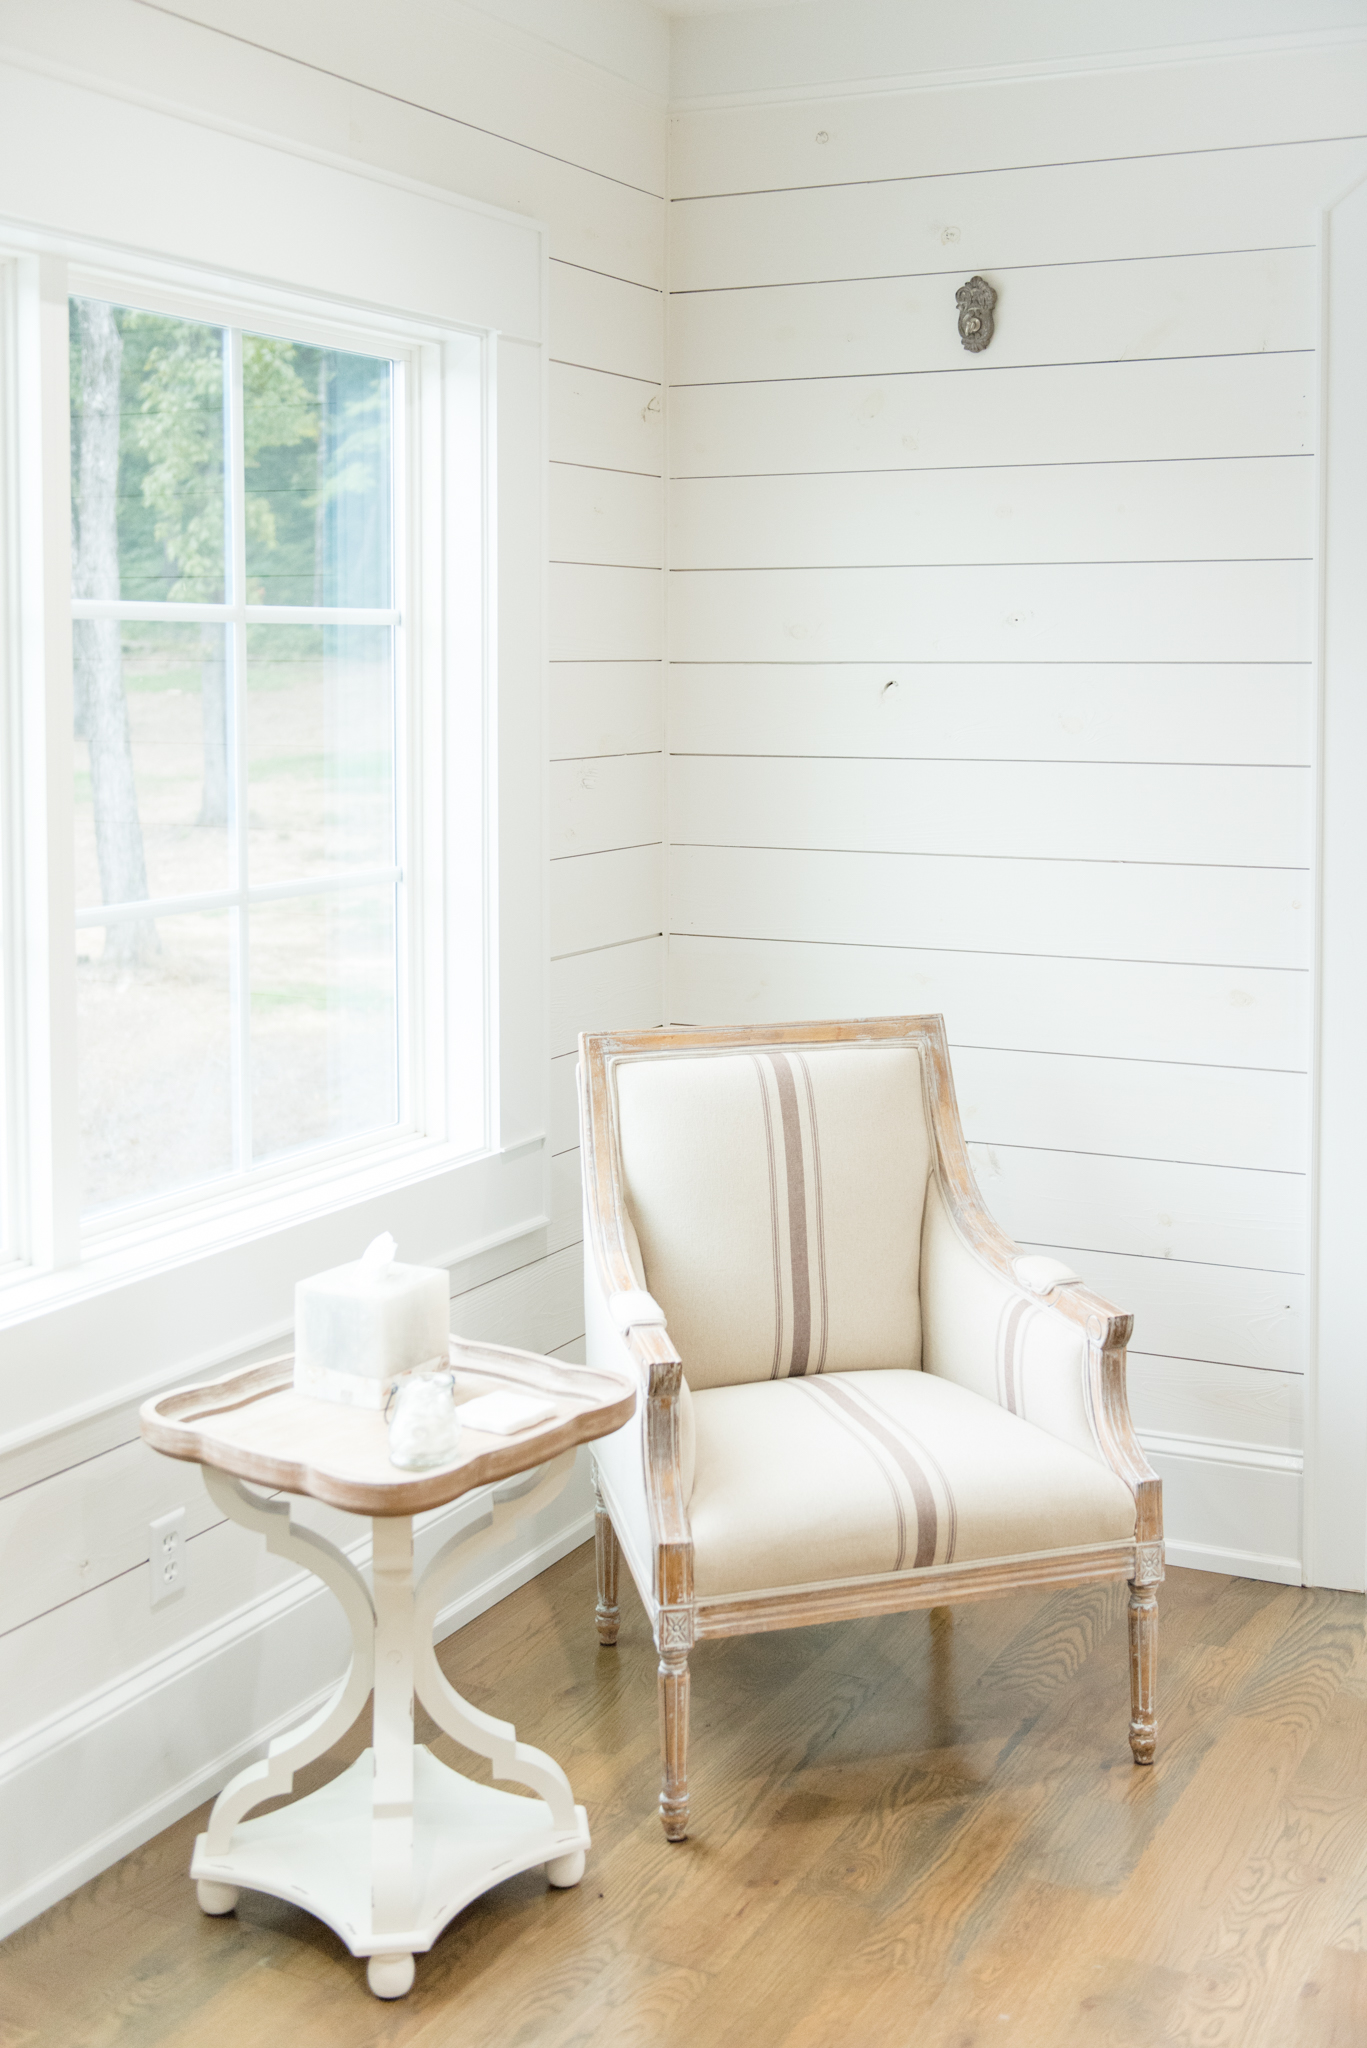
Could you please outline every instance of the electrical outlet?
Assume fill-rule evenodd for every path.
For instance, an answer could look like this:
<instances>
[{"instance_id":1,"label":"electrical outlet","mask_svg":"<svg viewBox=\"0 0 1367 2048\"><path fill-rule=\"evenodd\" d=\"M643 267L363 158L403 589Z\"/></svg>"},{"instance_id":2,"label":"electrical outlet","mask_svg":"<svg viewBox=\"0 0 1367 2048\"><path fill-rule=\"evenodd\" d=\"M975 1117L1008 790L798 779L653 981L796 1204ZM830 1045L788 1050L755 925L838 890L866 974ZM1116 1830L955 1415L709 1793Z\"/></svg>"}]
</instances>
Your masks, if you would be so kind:
<instances>
[{"instance_id":1,"label":"electrical outlet","mask_svg":"<svg viewBox=\"0 0 1367 2048\"><path fill-rule=\"evenodd\" d=\"M180 1507L152 1521L149 1526L150 1605L155 1608L179 1596L185 1588L186 1560L184 1525L186 1508Z\"/></svg>"}]
</instances>

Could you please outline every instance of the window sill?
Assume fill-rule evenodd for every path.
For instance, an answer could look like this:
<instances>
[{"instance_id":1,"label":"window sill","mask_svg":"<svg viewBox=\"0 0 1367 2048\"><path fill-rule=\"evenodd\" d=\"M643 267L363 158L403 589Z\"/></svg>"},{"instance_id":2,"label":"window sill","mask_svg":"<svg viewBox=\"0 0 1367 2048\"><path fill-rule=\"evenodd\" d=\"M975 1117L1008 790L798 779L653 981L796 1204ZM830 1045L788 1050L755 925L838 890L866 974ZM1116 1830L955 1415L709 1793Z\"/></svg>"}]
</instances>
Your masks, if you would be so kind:
<instances>
[{"instance_id":1,"label":"window sill","mask_svg":"<svg viewBox=\"0 0 1367 2048\"><path fill-rule=\"evenodd\" d=\"M543 1135L493 1151L457 1156L450 1147L405 1148L321 1185L275 1190L247 1213L196 1218L173 1229L165 1219L104 1243L79 1265L42 1273L19 1267L0 1289L0 1396L12 1428L86 1401L115 1397L119 1389L166 1373L193 1376L229 1362L257 1346L289 1338L295 1280L358 1256L371 1237L388 1228L410 1261L445 1266L547 1226L550 1156Z\"/></svg>"}]
</instances>

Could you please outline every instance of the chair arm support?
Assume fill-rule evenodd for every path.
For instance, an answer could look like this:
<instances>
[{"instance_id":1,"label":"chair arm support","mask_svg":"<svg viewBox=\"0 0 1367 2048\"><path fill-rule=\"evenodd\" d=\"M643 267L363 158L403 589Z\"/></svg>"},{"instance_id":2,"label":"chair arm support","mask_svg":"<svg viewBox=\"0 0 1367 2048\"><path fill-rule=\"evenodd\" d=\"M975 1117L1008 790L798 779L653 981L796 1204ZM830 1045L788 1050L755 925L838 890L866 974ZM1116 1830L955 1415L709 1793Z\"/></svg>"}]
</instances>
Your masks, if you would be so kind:
<instances>
[{"instance_id":1,"label":"chair arm support","mask_svg":"<svg viewBox=\"0 0 1367 2048\"><path fill-rule=\"evenodd\" d=\"M640 1287L618 1291L609 1296L607 1304L609 1315L615 1326L625 1333L633 1329L651 1326L664 1328L667 1320L664 1311L648 1292Z\"/></svg>"},{"instance_id":2,"label":"chair arm support","mask_svg":"<svg viewBox=\"0 0 1367 2048\"><path fill-rule=\"evenodd\" d=\"M950 1377L1102 1460L1123 1479L1136 1498L1138 1541L1156 1541L1161 1523L1161 1487L1134 1435L1126 1393L1126 1353L1133 1318L1089 1290L1060 1261L1026 1253L1006 1236L983 1205L966 1158L961 1155L957 1173L933 1175L928 1188L922 1264L923 1342L926 1367Z\"/></svg>"}]
</instances>

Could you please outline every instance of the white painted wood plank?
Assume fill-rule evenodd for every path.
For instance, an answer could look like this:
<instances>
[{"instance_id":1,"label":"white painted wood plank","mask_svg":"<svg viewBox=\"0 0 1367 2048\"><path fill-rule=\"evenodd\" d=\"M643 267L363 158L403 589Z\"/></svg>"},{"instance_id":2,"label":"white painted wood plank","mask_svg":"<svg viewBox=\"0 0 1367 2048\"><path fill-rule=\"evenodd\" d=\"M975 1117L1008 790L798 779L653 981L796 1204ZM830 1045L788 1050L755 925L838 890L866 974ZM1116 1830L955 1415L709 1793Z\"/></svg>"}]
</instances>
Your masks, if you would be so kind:
<instances>
[{"instance_id":1,"label":"white painted wood plank","mask_svg":"<svg viewBox=\"0 0 1367 2048\"><path fill-rule=\"evenodd\" d=\"M221 1518L206 1494L197 1467L160 1457L139 1441L119 1448L6 1498L0 1505L0 1549L12 1565L0 1579L0 1633L21 1626L47 1610L74 1599L122 1573L139 1569L143 1599L151 1605L147 1573L150 1520L180 1506L186 1509L185 1533L188 1540Z\"/></svg>"},{"instance_id":2,"label":"white painted wood plank","mask_svg":"<svg viewBox=\"0 0 1367 2048\"><path fill-rule=\"evenodd\" d=\"M377 18L366 8L337 7L331 0L298 0L284 9L273 0L194 0L184 11L215 27L296 60L290 68L322 66L398 101L432 110L450 124L503 134L563 162L587 164L603 177L664 191L663 139L658 102L632 85L536 36L518 34L468 8L454 9L423 1ZM202 38L201 56L213 65L223 48L223 36Z\"/></svg>"},{"instance_id":3,"label":"white painted wood plank","mask_svg":"<svg viewBox=\"0 0 1367 2048\"><path fill-rule=\"evenodd\" d=\"M675 843L670 856L670 926L675 933L1085 957L1309 969L1311 947L1308 877L1278 870L1052 861L1046 875L1030 860L706 847Z\"/></svg>"},{"instance_id":4,"label":"white painted wood plank","mask_svg":"<svg viewBox=\"0 0 1367 2048\"><path fill-rule=\"evenodd\" d=\"M577 662L611 660L637 662L659 660L663 647L663 578L660 570L552 564L548 573L549 658Z\"/></svg>"},{"instance_id":5,"label":"white painted wood plank","mask_svg":"<svg viewBox=\"0 0 1367 2048\"><path fill-rule=\"evenodd\" d=\"M559 960L552 964L549 975L550 995L549 1047L552 1057L575 1052L580 1031L651 1028L662 1023L662 939L649 938Z\"/></svg>"},{"instance_id":6,"label":"white painted wood plank","mask_svg":"<svg viewBox=\"0 0 1367 2048\"><path fill-rule=\"evenodd\" d=\"M1290 49L1221 56L1217 73L1203 60L1018 79L985 80L956 85L675 111L671 126L671 191L677 196L977 169L1011 170L1023 163L1077 161L1163 151L1227 150L1360 132L1367 93L1367 47ZM1227 174L1238 180L1238 160L1226 160Z\"/></svg>"},{"instance_id":7,"label":"white painted wood plank","mask_svg":"<svg viewBox=\"0 0 1367 2048\"><path fill-rule=\"evenodd\" d=\"M1308 764L1313 750L1313 680L1309 664L1039 665L908 664L675 664L670 667L670 742L678 752L987 759Z\"/></svg>"},{"instance_id":8,"label":"white painted wood plank","mask_svg":"<svg viewBox=\"0 0 1367 2048\"><path fill-rule=\"evenodd\" d=\"M1302 353L993 370L979 357L973 370L865 378L686 387L670 394L670 473L678 477L1057 464L1289 456L1311 449L1313 357ZM610 402L624 449L632 440L628 401L616 392L600 400L606 422ZM635 455L618 466L658 471L658 461ZM608 445L595 417L593 445ZM586 390L583 406L599 396Z\"/></svg>"},{"instance_id":9,"label":"white painted wood plank","mask_svg":"<svg viewBox=\"0 0 1367 2048\"><path fill-rule=\"evenodd\" d=\"M582 1256L574 1245L451 1301L451 1327L455 1334L470 1341L506 1344L540 1353L550 1352L581 1334L584 1319Z\"/></svg>"},{"instance_id":10,"label":"white painted wood plank","mask_svg":"<svg viewBox=\"0 0 1367 2048\"><path fill-rule=\"evenodd\" d=\"M1280 1073L1038 1053L954 1045L952 1062L963 1128L972 1141L1081 1150L1293 1172L1306 1171L1310 1112L1307 1077Z\"/></svg>"},{"instance_id":11,"label":"white painted wood plank","mask_svg":"<svg viewBox=\"0 0 1367 2048\"><path fill-rule=\"evenodd\" d=\"M64 65L79 46L83 71L238 125L246 107L258 132L288 136L337 158L355 160L548 223L556 255L658 287L663 283L664 202L652 193L618 181L487 130L488 124L463 125L423 106L421 92L399 100L328 73L332 66L292 63L236 37L215 35L124 0L86 0L56 8L47 0L26 0L22 8L6 7L6 39ZM478 67L471 66L469 81L479 91ZM591 141L576 154L592 156Z\"/></svg>"},{"instance_id":12,"label":"white painted wood plank","mask_svg":"<svg viewBox=\"0 0 1367 2048\"><path fill-rule=\"evenodd\" d=\"M1093 262L1306 244L1315 210L1348 186L1367 164L1367 144L1350 140L1247 149L1234 162L1224 157L1178 155L1020 168L1009 174L961 174L691 200L671 206L670 289L680 291L928 272L993 275L993 267Z\"/></svg>"},{"instance_id":13,"label":"white painted wood plank","mask_svg":"<svg viewBox=\"0 0 1367 2048\"><path fill-rule=\"evenodd\" d=\"M581 855L660 842L662 838L663 816L661 758L656 754L620 757L591 757L585 760L556 762L549 767L549 818L548 843L553 861L565 855Z\"/></svg>"},{"instance_id":14,"label":"white painted wood plank","mask_svg":"<svg viewBox=\"0 0 1367 2048\"><path fill-rule=\"evenodd\" d=\"M1315 346L1313 252L1307 248L1257 249L1092 264L1000 268L992 278L999 292L991 350L993 367L1302 349ZM846 279L829 283L673 294L670 315L670 378L676 384L759 379L878 375L931 369L958 370L971 366L957 331L956 277L946 277L938 261L933 276Z\"/></svg>"},{"instance_id":15,"label":"white painted wood plank","mask_svg":"<svg viewBox=\"0 0 1367 2048\"><path fill-rule=\"evenodd\" d=\"M1305 1251L1305 1184L1303 1175L975 1144L969 1150L984 1200L1010 1236L1039 1245L1076 1246L1161 1260L1171 1259L1293 1273L1303 1270Z\"/></svg>"},{"instance_id":16,"label":"white painted wood plank","mask_svg":"<svg viewBox=\"0 0 1367 2048\"><path fill-rule=\"evenodd\" d=\"M674 755L671 782L672 839L677 843L954 854L1015 858L1306 867L1310 858L1310 778L1307 769L1184 765L811 760L787 758L686 756ZM1047 897L1049 876L1040 872L1035 883Z\"/></svg>"},{"instance_id":17,"label":"white painted wood plank","mask_svg":"<svg viewBox=\"0 0 1367 2048\"><path fill-rule=\"evenodd\" d=\"M579 1142L577 1063L577 1052L559 1054L550 1064L551 1072L549 1135L552 1155L576 1148Z\"/></svg>"},{"instance_id":18,"label":"white painted wood plank","mask_svg":"<svg viewBox=\"0 0 1367 2048\"><path fill-rule=\"evenodd\" d=\"M551 667L547 744L551 761L601 754L622 754L658 751L663 743L662 665L659 661L647 663L556 663Z\"/></svg>"},{"instance_id":19,"label":"white painted wood plank","mask_svg":"<svg viewBox=\"0 0 1367 2048\"><path fill-rule=\"evenodd\" d=\"M78 1600L45 1610L22 1628L0 1635L0 1741L47 1719L153 1657L171 1652L177 1643L215 1625L233 1609L287 1581L296 1569L267 1552L260 1539L232 1524L219 1520L187 1543L186 1591L177 1599L152 1611L145 1564L124 1571ZM346 1625L337 1609L339 1649ZM204 1495L197 1468L187 1468Z\"/></svg>"},{"instance_id":20,"label":"white painted wood plank","mask_svg":"<svg viewBox=\"0 0 1367 2048\"><path fill-rule=\"evenodd\" d=\"M659 479L611 470L556 463L549 468L549 549L551 561L659 568L663 560L663 484Z\"/></svg>"},{"instance_id":21,"label":"white painted wood plank","mask_svg":"<svg viewBox=\"0 0 1367 2048\"><path fill-rule=\"evenodd\" d=\"M548 1249L552 1254L568 1247L582 1245L583 1213L580 1150L576 1147L553 1158L551 1164L552 1208L552 1224L548 1239Z\"/></svg>"},{"instance_id":22,"label":"white painted wood plank","mask_svg":"<svg viewBox=\"0 0 1367 2048\"><path fill-rule=\"evenodd\" d=\"M713 1025L905 1014L943 1014L955 1043L1301 1071L1306 1063L1308 977L1275 972L910 951L896 948L677 937L671 942L668 1020L679 1025Z\"/></svg>"},{"instance_id":23,"label":"white painted wood plank","mask_svg":"<svg viewBox=\"0 0 1367 2048\"><path fill-rule=\"evenodd\" d=\"M1161 561L1309 556L1314 544L1313 463L1305 456L1210 461L1039 466L772 477L676 479L671 487L670 562L675 570L963 563ZM589 505L574 514L577 531L605 515L582 488ZM552 478L592 477L592 472L556 469Z\"/></svg>"},{"instance_id":24,"label":"white painted wood plank","mask_svg":"<svg viewBox=\"0 0 1367 2048\"><path fill-rule=\"evenodd\" d=\"M549 881L549 933L552 958L662 932L664 911L663 847L653 844L552 860Z\"/></svg>"},{"instance_id":25,"label":"white painted wood plank","mask_svg":"<svg viewBox=\"0 0 1367 2048\"><path fill-rule=\"evenodd\" d=\"M689 661L774 661L801 655L814 660L1096 661L1115 658L1144 662L1254 660L1291 662L1307 660L1312 646L1313 567L1309 561L1071 564L698 572L670 576L672 657Z\"/></svg>"},{"instance_id":26,"label":"white painted wood plank","mask_svg":"<svg viewBox=\"0 0 1367 2048\"><path fill-rule=\"evenodd\" d=\"M549 368L549 453L552 461L659 476L663 467L662 401L660 386L638 379L553 362Z\"/></svg>"},{"instance_id":27,"label":"white painted wood plank","mask_svg":"<svg viewBox=\"0 0 1367 2048\"><path fill-rule=\"evenodd\" d=\"M549 299L550 356L560 362L659 381L664 357L664 298L660 291L553 258Z\"/></svg>"},{"instance_id":28,"label":"white painted wood plank","mask_svg":"<svg viewBox=\"0 0 1367 2048\"><path fill-rule=\"evenodd\" d=\"M1251 1468L1243 1463L1221 1463L1216 1456L1204 1458L1164 1455L1151 1445L1148 1459L1163 1481L1165 1534L1178 1566L1187 1559L1198 1569L1223 1568L1238 1575L1299 1583L1301 1524L1301 1477L1297 1471Z\"/></svg>"},{"instance_id":29,"label":"white painted wood plank","mask_svg":"<svg viewBox=\"0 0 1367 2048\"><path fill-rule=\"evenodd\" d=\"M1299 1448L1302 1440L1302 1382L1297 1375L1228 1365L1130 1355L1127 1377L1130 1406L1136 1429L1237 1443L1261 1444L1273 1448Z\"/></svg>"},{"instance_id":30,"label":"white painted wood plank","mask_svg":"<svg viewBox=\"0 0 1367 2048\"><path fill-rule=\"evenodd\" d=\"M1164 1359L1195 1371L1203 1363L1299 1377L1307 1369L1306 1284L1302 1276L1105 1252L1087 1247L1051 1248L1051 1255L1065 1257L1098 1294L1135 1317L1132 1356L1142 1355L1156 1369Z\"/></svg>"}]
</instances>

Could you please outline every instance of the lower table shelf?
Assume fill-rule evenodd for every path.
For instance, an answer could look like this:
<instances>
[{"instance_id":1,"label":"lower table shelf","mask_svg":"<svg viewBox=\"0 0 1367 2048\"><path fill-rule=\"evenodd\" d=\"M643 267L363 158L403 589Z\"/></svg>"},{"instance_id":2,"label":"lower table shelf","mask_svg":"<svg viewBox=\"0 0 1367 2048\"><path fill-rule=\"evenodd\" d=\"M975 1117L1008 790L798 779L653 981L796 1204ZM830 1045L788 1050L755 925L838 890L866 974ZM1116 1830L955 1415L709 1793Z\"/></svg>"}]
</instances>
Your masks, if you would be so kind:
<instances>
[{"instance_id":1,"label":"lower table shelf","mask_svg":"<svg viewBox=\"0 0 1367 2048\"><path fill-rule=\"evenodd\" d=\"M415 1913L411 1928L373 1933L371 1895L374 1753L369 1749L329 1785L278 1810L237 1826L227 1855L210 1855L205 1835L198 1837L190 1870L208 1910L231 1911L235 1898L216 1895L209 1887L258 1890L295 1903L332 1927L354 1954L395 1956L426 1952L453 1917L492 1885L544 1862L550 1883L568 1887L581 1878L590 1837L584 1808L576 1806L574 1830L557 1829L546 1802L471 1782L419 1745L414 1746L412 1883Z\"/></svg>"}]
</instances>

